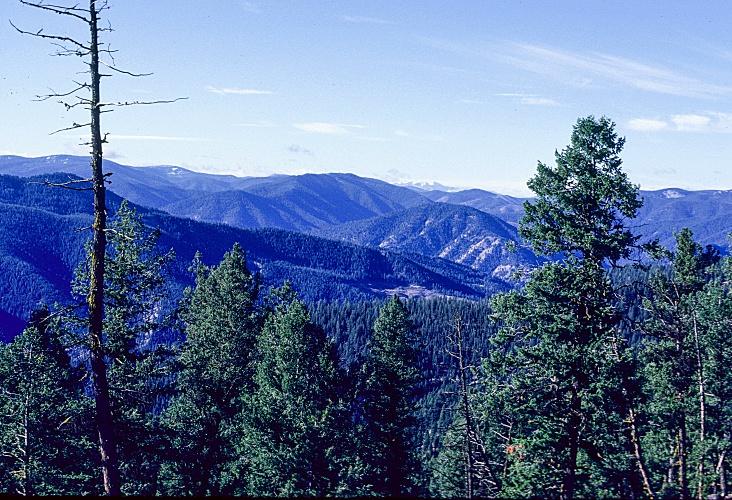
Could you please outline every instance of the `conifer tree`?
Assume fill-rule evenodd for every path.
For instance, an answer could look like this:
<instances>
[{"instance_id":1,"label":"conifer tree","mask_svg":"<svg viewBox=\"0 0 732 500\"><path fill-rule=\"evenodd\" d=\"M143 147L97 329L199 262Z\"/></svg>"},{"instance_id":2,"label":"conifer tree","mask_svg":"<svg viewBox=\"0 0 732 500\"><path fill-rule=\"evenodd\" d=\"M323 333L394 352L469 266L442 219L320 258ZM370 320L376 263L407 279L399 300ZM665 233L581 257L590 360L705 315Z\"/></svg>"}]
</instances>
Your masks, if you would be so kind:
<instances>
[{"instance_id":1,"label":"conifer tree","mask_svg":"<svg viewBox=\"0 0 732 500\"><path fill-rule=\"evenodd\" d=\"M526 395L526 403L521 407L519 431L512 439L511 448L524 450L511 463L503 494L517 496L550 494L565 498L602 491L611 495L630 494L628 453L613 436L623 432L623 405L614 390L623 384L623 373L617 373L624 346L616 331L618 316L613 304L613 289L604 267L628 257L637 239L625 225L624 218L633 218L641 205L637 186L632 185L622 171L620 154L625 140L618 137L610 119L580 118L573 129L570 144L556 155L556 167L539 163L537 173L528 184L538 197L525 205L525 215L520 224L521 233L537 251L549 255L559 252L565 260L547 264L533 272L524 290L497 296L491 303L503 327L496 340L496 349L509 349L510 376ZM602 380L608 374L615 375L615 380Z\"/></svg>"},{"instance_id":2,"label":"conifer tree","mask_svg":"<svg viewBox=\"0 0 732 500\"><path fill-rule=\"evenodd\" d=\"M277 303L267 318L257 342L257 358L254 377L255 389L242 414L243 438L238 452L247 459L247 492L254 495L277 496L330 496L338 491L339 471L345 468L344 457L346 433L342 432L349 421L339 397L338 384L341 378L338 368L334 347L320 328L312 324L306 307L296 296L291 287L286 285L274 292Z\"/></svg>"},{"instance_id":3,"label":"conifer tree","mask_svg":"<svg viewBox=\"0 0 732 500\"><path fill-rule=\"evenodd\" d=\"M709 352L712 348L707 321L711 312L709 298L701 300L710 269L719 258L717 251L712 248L704 249L694 241L690 229L684 229L676 234L676 251L667 255L671 264L670 269L661 268L650 279L650 292L643 303L650 316L643 326L645 337L642 350L644 373L650 395L648 410L651 425L656 431L648 439L656 449L657 468L662 468L664 463L669 465L663 476L665 481L658 480L664 493L686 498L691 497L690 478L695 472L697 485L697 497L701 496L704 490L706 464L708 457L706 426L708 415L707 393ZM699 317L704 310L704 321Z\"/></svg>"},{"instance_id":4,"label":"conifer tree","mask_svg":"<svg viewBox=\"0 0 732 500\"><path fill-rule=\"evenodd\" d=\"M225 494L235 487L237 480L232 471L239 467L233 448L235 419L242 411L243 395L251 394L254 384L253 354L260 325L260 313L256 304L259 291L259 278L250 273L243 250L238 244L225 254L219 265L210 268L202 264L198 257L194 263L196 278L195 288L188 291L181 315L185 325L186 338L177 360L177 376L175 394L163 417L163 421L171 436L169 458L163 472L166 492L170 494Z\"/></svg>"},{"instance_id":5,"label":"conifer tree","mask_svg":"<svg viewBox=\"0 0 732 500\"><path fill-rule=\"evenodd\" d=\"M373 329L373 335L368 344L357 394L357 411L361 421L359 449L360 459L364 465L363 483L371 494L390 496L414 495L419 493L417 447L414 432L416 424L415 410L416 386L419 376L417 342L415 331L406 308L396 295L382 307Z\"/></svg>"},{"instance_id":6,"label":"conifer tree","mask_svg":"<svg viewBox=\"0 0 732 500\"><path fill-rule=\"evenodd\" d=\"M60 341L58 329L49 323L47 310L39 310L32 315L28 327L8 345L0 344L0 492L23 495L98 494L102 491L95 470L94 428L88 422L91 409L90 401L82 395L79 370L72 369L69 358Z\"/></svg>"}]
</instances>

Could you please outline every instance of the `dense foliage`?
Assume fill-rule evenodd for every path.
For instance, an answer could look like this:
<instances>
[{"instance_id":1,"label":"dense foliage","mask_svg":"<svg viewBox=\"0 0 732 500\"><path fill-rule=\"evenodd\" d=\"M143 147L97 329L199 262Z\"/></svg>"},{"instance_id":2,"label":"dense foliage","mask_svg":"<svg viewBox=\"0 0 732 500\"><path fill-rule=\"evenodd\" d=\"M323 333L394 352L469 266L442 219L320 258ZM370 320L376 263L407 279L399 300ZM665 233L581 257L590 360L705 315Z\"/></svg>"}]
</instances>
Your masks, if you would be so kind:
<instances>
[{"instance_id":1,"label":"dense foliage","mask_svg":"<svg viewBox=\"0 0 732 500\"><path fill-rule=\"evenodd\" d=\"M527 242L549 259L530 273L521 287L480 301L451 297L364 300L364 295L339 294L349 277L351 291L383 280L445 284L468 295L467 274L446 277L410 258L276 230L252 232L202 226L112 201L115 214L109 225L103 351L109 368L110 396L124 493L147 495L361 496L597 497L701 498L728 495L732 419L732 259L696 242L690 229L679 231L672 250L649 244L643 265L630 263L640 240L627 224L641 206L639 192L621 170L622 141L607 118L578 120L568 147L557 153L556 166L541 165L529 184L537 196L526 204L519 230ZM88 347L85 340L85 280L61 274L75 300L34 311L23 333L0 347L0 492L27 494L98 494L103 491L95 443L94 401L90 396ZM167 249L175 238L191 264L187 281L178 279L186 273ZM316 301L296 284L331 289L336 300ZM62 197L54 221L77 213L73 203ZM17 179L6 178L7 189L34 190ZM208 261L190 251L194 244L213 252ZM199 228L209 228L210 246L199 235L185 240ZM164 220L165 232L152 231L144 224ZM280 284L267 290L262 276L267 273ZM255 265L265 255L268 266Z\"/></svg>"}]
</instances>

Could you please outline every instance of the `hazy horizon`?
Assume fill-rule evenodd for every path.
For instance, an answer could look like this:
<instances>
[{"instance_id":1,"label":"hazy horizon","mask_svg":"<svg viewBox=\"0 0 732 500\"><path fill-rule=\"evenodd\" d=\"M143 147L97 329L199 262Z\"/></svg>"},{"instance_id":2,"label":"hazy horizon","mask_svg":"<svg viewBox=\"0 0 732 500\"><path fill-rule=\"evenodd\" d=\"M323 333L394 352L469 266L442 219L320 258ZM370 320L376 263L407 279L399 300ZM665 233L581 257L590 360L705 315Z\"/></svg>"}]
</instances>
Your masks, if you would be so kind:
<instances>
[{"instance_id":1,"label":"hazy horizon","mask_svg":"<svg viewBox=\"0 0 732 500\"><path fill-rule=\"evenodd\" d=\"M525 185L539 162L552 163L554 150L564 148L577 118L591 114L609 116L627 141L623 157L627 175L644 189L730 189L732 174L725 160L732 155L732 105L732 54L729 50L728 3L711 1L695 8L677 0L654 5L634 2L460 2L446 8L442 2L308 2L224 0L214 9L203 3L177 8L178 2L130 0L114 4L108 14L116 30L109 35L119 67L155 74L138 80L120 75L103 81L103 100L189 98L175 104L127 109L103 116L103 129L110 134L105 157L128 165L173 164L197 171L253 176L343 171L393 182L436 182L447 186L474 187L523 197L530 194ZM67 112L55 102L31 102L49 88L63 92L80 68L76 59L48 57L53 48L45 41L22 36L7 23L0 23L0 55L7 64L0 80L1 153L43 157L52 154L85 154L77 133L48 134L83 116L81 109ZM80 35L71 21L6 1L0 16L25 29Z\"/></svg>"}]
</instances>

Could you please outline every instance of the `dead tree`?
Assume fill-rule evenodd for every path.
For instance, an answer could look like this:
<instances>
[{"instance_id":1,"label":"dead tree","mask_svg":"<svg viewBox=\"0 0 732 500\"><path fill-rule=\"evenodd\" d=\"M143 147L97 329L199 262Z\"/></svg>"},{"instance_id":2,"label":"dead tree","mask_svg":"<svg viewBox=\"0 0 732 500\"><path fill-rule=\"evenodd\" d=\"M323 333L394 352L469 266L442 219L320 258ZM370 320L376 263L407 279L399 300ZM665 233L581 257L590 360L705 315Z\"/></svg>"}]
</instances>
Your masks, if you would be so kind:
<instances>
[{"instance_id":1,"label":"dead tree","mask_svg":"<svg viewBox=\"0 0 732 500\"><path fill-rule=\"evenodd\" d=\"M110 25L100 26L101 13L109 8L106 0L89 0L89 6L51 4L44 1L18 0L24 5L60 15L84 24L89 32L89 41L81 41L70 36L46 33L43 29L28 31L11 24L19 33L50 41L57 49L55 56L75 56L81 58L87 68L82 74L88 75L87 81L74 81L73 89L63 92L52 92L36 97L41 101L56 99L68 110L79 107L91 112L89 122L74 123L51 134L89 127L91 140L82 144L91 147L91 178L60 183L46 183L53 186L93 192L93 207L92 242L89 260L89 283L87 300L88 314L88 336L91 377L95 401L95 414L105 493L109 495L119 495L121 488L111 410L103 337L105 260L107 240L106 182L109 175L103 172L103 144L107 143L107 134L101 135L101 115L117 107L141 104L170 103L178 100L106 102L101 101L100 85L101 79L113 75L99 71L102 67L112 72L137 77L150 75L133 73L117 67L114 58L115 52L108 43L100 40L102 33L113 31ZM107 56L111 62L105 61L99 56Z\"/></svg>"},{"instance_id":2,"label":"dead tree","mask_svg":"<svg viewBox=\"0 0 732 500\"><path fill-rule=\"evenodd\" d=\"M469 374L474 367L468 363L467 355L464 344L464 325L461 317L457 314L454 319L453 332L448 336L449 347L446 351L448 355L454 359L457 377L459 400L458 404L465 426L463 433L463 454L465 458L465 489L467 498L473 498L478 490L478 496L483 496L487 485L494 486L495 482L490 479L491 474L488 466L484 444L480 437L475 424L474 413L471 402Z\"/></svg>"}]
</instances>

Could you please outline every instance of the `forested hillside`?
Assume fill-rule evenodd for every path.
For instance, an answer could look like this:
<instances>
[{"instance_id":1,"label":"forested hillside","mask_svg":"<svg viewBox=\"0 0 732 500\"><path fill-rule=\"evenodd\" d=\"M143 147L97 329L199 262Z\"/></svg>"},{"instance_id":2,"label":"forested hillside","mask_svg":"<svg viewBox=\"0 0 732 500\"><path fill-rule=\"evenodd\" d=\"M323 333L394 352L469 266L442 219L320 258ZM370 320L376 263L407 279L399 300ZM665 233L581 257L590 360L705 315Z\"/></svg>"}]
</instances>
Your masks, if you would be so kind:
<instances>
[{"instance_id":1,"label":"forested hillside","mask_svg":"<svg viewBox=\"0 0 732 500\"><path fill-rule=\"evenodd\" d=\"M515 227L504 221L479 210L468 207L439 203L434 203L412 208L389 215L317 230L315 234L330 238L367 246L420 254L432 257L440 257L510 281L512 273L535 267L540 261L531 250L523 245Z\"/></svg>"},{"instance_id":2,"label":"forested hillside","mask_svg":"<svg viewBox=\"0 0 732 500\"><path fill-rule=\"evenodd\" d=\"M732 258L698 242L689 228L676 232L673 248L641 243L648 238L632 222L645 201L620 167L624 142L609 119L588 117L576 121L568 146L557 153L557 166L541 164L528 186L537 194L525 207L517 228L475 209L433 202L357 223L356 230L337 237L424 254L390 252L276 229L247 230L192 221L109 197L108 244L105 251L103 343L115 457L104 466L118 474L121 494L139 495L357 496L697 498L728 494L732 424L732 379L728 368L732 353ZM21 494L100 494L106 489L98 445L98 403L90 397L88 315L90 253L78 228L90 224L89 193L50 188L37 178L0 177L0 208L3 212L3 306L16 326L25 313L30 320L22 333L0 347L0 489ZM460 235L518 245L524 242L523 255L534 268L513 288L464 266L426 255L445 253L445 242L461 242ZM58 297L62 304L23 304L21 297ZM60 184L68 175L43 176ZM474 232L488 225L491 235Z\"/></svg>"},{"instance_id":3,"label":"forested hillside","mask_svg":"<svg viewBox=\"0 0 732 500\"><path fill-rule=\"evenodd\" d=\"M441 260L398 254L385 250L375 250L307 235L274 229L249 231L219 224L207 224L171 216L166 213L141 207L136 207L146 224L161 231L159 246L176 252L171 272L174 289L179 292L193 281L188 269L196 252L201 250L203 263L215 263L236 241L246 248L250 266L261 271L266 287L288 279L305 300L312 301L322 299L337 300L375 297L398 292L422 295L441 294L472 297L484 296L488 292L504 289L507 285L470 269ZM0 325L0 332L6 340L20 331L31 310L41 304L68 303L71 297L70 281L75 268L82 262L85 234L82 230L91 224L90 194L45 186L43 180L64 181L70 178L62 173L26 179L8 176L0 176L0 270L5 279L0 282L0 312L6 319ZM114 214L123 200L112 194L108 201L109 210Z\"/></svg>"}]
</instances>

